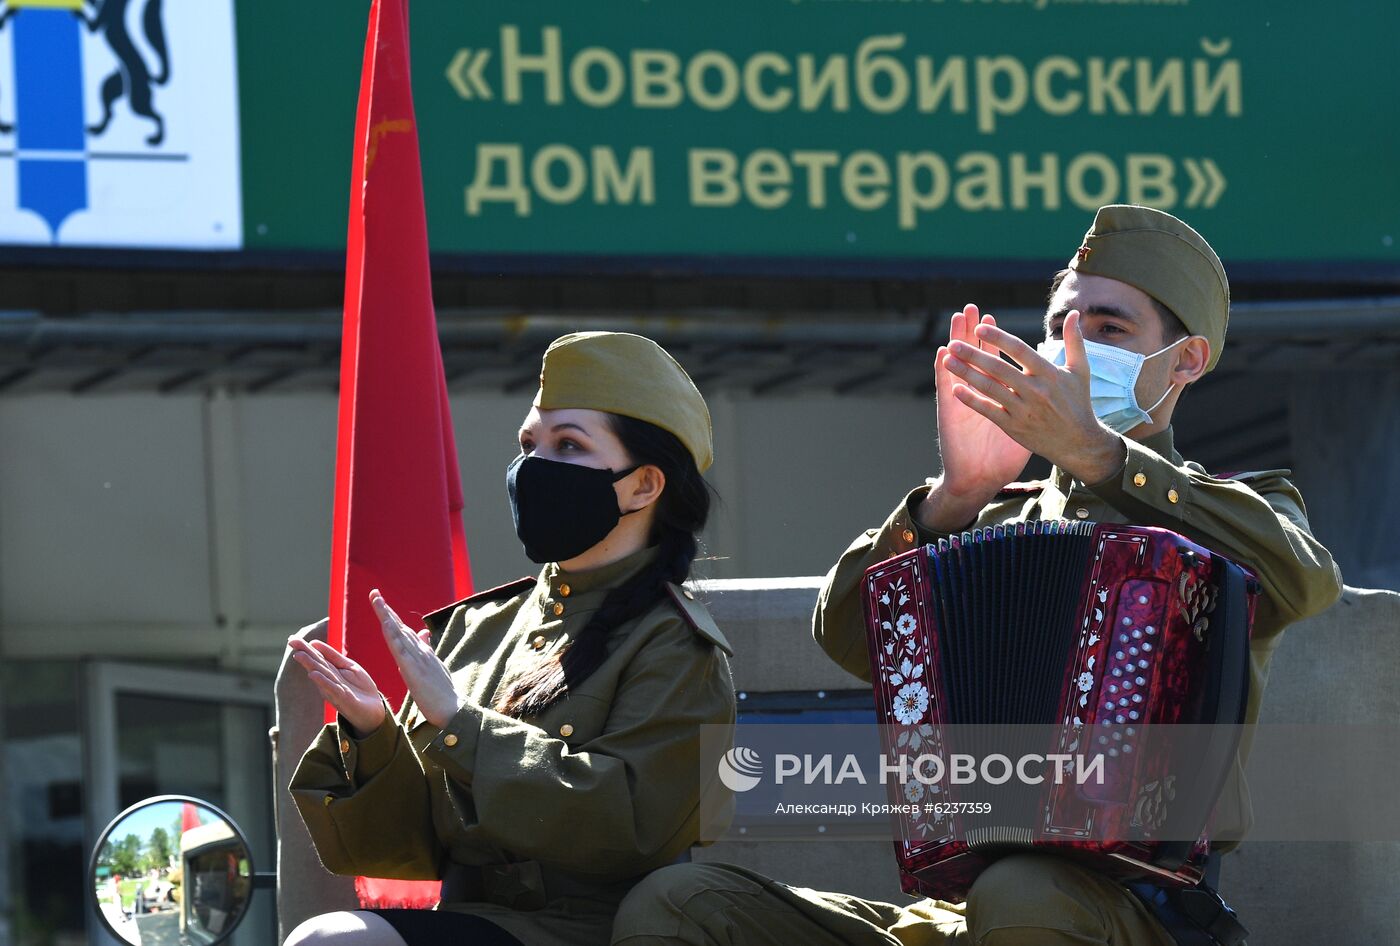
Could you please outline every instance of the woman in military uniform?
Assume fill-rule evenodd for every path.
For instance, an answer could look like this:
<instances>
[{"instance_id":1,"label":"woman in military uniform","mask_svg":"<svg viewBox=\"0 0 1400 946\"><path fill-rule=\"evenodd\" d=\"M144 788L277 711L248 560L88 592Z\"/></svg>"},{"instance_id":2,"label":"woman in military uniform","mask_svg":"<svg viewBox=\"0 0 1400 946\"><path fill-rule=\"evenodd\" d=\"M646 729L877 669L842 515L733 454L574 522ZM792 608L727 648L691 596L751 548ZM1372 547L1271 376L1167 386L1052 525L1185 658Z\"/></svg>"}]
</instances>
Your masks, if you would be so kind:
<instances>
[{"instance_id":1,"label":"woman in military uniform","mask_svg":"<svg viewBox=\"0 0 1400 946\"><path fill-rule=\"evenodd\" d=\"M336 874L442 880L442 902L436 911L374 910L325 914L297 927L287 945L567 944L606 943L617 903L642 875L681 856L697 841L701 795L715 778L717 758L702 757L701 725L732 726L735 712L727 644L701 605L683 588L710 505L702 474L712 460L711 424L705 403L684 370L654 342L632 334L580 333L557 339L545 354L538 395L520 430L520 454L508 467L507 483L517 530L529 558L544 565L539 575L478 594L428 616L420 632L406 627L377 592L370 596L410 694L396 717L365 670L325 643L292 639L293 656L339 714L307 751L289 786L324 865Z\"/></svg>"}]
</instances>

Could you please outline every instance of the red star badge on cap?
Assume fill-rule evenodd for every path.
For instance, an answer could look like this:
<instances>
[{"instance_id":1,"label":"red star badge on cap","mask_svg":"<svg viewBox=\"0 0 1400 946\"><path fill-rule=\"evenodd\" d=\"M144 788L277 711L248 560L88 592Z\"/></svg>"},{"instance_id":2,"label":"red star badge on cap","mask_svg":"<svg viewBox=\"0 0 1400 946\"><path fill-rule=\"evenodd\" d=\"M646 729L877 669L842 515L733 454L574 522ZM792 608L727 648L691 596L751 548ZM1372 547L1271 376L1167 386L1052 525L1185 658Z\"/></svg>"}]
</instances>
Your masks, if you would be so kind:
<instances>
[{"instance_id":1,"label":"red star badge on cap","mask_svg":"<svg viewBox=\"0 0 1400 946\"><path fill-rule=\"evenodd\" d=\"M1091 253L1093 248L1086 244L1079 246L1077 253L1077 258L1079 262L1085 261Z\"/></svg>"}]
</instances>

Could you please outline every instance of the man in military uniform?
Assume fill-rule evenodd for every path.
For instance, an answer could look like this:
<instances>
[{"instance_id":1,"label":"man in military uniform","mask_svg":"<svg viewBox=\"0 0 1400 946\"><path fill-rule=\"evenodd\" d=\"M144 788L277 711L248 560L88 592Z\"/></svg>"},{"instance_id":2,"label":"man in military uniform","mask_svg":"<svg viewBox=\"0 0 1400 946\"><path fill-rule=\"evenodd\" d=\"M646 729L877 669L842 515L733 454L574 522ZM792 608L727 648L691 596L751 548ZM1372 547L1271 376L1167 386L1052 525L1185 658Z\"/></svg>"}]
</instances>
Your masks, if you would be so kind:
<instances>
[{"instance_id":1,"label":"man in military uniform","mask_svg":"<svg viewBox=\"0 0 1400 946\"><path fill-rule=\"evenodd\" d=\"M1055 277L1046 316L1046 341L1034 350L970 306L952 317L949 342L936 355L938 430L944 472L906 495L883 525L858 536L828 575L814 614L814 637L832 659L864 680L871 679L859 584L868 566L962 530L1030 519L1086 519L1168 528L1252 568L1262 585L1251 642L1251 685L1246 722L1256 721L1270 658L1286 625L1326 609L1341 595L1340 575L1328 552L1311 536L1300 496L1281 470L1215 475L1176 453L1170 423L1183 389L1216 366L1225 338L1230 293L1223 266L1206 241L1183 221L1147 207L1103 206L1066 269ZM790 887L744 869L718 865L679 865L654 873L628 896L615 926L614 943L873 944L1168 944L1173 941L1155 917L1123 885L1066 859L1038 853L1004 857L979 876L965 905L927 900L905 907ZM1250 821L1247 793L1239 757L1216 820L1224 836L1239 837ZM1046 480L1013 483L1033 452L1055 464Z\"/></svg>"}]
</instances>

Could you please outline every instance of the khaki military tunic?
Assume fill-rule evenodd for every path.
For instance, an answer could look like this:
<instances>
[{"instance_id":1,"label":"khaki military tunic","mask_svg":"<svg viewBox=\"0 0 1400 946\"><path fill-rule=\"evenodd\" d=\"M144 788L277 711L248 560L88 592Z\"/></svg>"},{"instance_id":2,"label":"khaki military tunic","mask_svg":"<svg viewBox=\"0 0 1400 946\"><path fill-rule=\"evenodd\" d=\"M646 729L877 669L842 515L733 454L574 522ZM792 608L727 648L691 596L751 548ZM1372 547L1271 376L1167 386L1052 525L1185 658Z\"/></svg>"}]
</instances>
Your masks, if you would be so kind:
<instances>
[{"instance_id":1,"label":"khaki military tunic","mask_svg":"<svg viewBox=\"0 0 1400 946\"><path fill-rule=\"evenodd\" d=\"M441 730L421 718L409 699L396 717L362 740L343 722L326 726L301 761L289 787L324 865L335 874L430 880L450 875L440 908L482 915L530 945L606 943L619 900L640 876L684 854L697 840L701 794L717 780L717 759L701 759L700 726L733 724L735 701L726 642L702 606L675 585L650 611L610 632L605 660L593 674L537 717L513 718L490 709L502 687L516 672L555 653L582 629L608 592L652 560L651 549L602 569L574 575L548 564L538 576L474 596L425 618L436 648L467 703Z\"/></svg>"},{"instance_id":2,"label":"khaki military tunic","mask_svg":"<svg viewBox=\"0 0 1400 946\"><path fill-rule=\"evenodd\" d=\"M903 907L784 885L740 868L711 864L673 866L650 876L623 904L613 941L628 946L666 942L758 944L801 942L806 946L864 943L908 946L971 942L981 946L1004 944L1169 944L1165 932L1126 889L1097 873L1054 855L1031 853L1001 859L977 879L966 905L927 900ZM1127 440L1127 460L1119 473L1100 483L1085 486L1057 467L1046 480L1008 485L965 529L1029 520L1066 518L1167 528L1254 569L1262 585L1251 642L1251 686L1247 722L1256 721L1272 653L1285 626L1331 606L1341 594L1341 576L1328 551L1311 536L1301 498L1283 469L1215 476L1175 452L1171 427L1140 441ZM871 680L860 584L867 567L948 535L923 529L913 514L931 487L913 489L882 526L857 537L828 575L814 614L814 637L834 661L863 680ZM1249 746L1242 745L1227 795L1221 799L1217 826L1238 836L1249 824L1249 801L1241 764Z\"/></svg>"}]
</instances>

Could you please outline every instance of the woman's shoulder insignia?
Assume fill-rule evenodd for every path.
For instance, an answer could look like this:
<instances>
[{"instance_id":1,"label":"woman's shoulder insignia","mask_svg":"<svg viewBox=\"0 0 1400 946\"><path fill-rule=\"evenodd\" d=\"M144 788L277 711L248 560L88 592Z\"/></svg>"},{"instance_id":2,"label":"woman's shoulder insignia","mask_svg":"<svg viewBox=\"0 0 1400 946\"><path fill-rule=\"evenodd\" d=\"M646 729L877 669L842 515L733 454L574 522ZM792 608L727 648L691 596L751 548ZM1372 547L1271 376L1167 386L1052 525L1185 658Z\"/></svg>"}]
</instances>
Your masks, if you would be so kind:
<instances>
[{"instance_id":1,"label":"woman's shoulder insignia","mask_svg":"<svg viewBox=\"0 0 1400 946\"><path fill-rule=\"evenodd\" d=\"M706 608L695 599L693 592L673 583L667 583L666 588L670 599L688 626L700 637L716 645L728 656L734 656L732 647L717 626Z\"/></svg>"}]
</instances>

